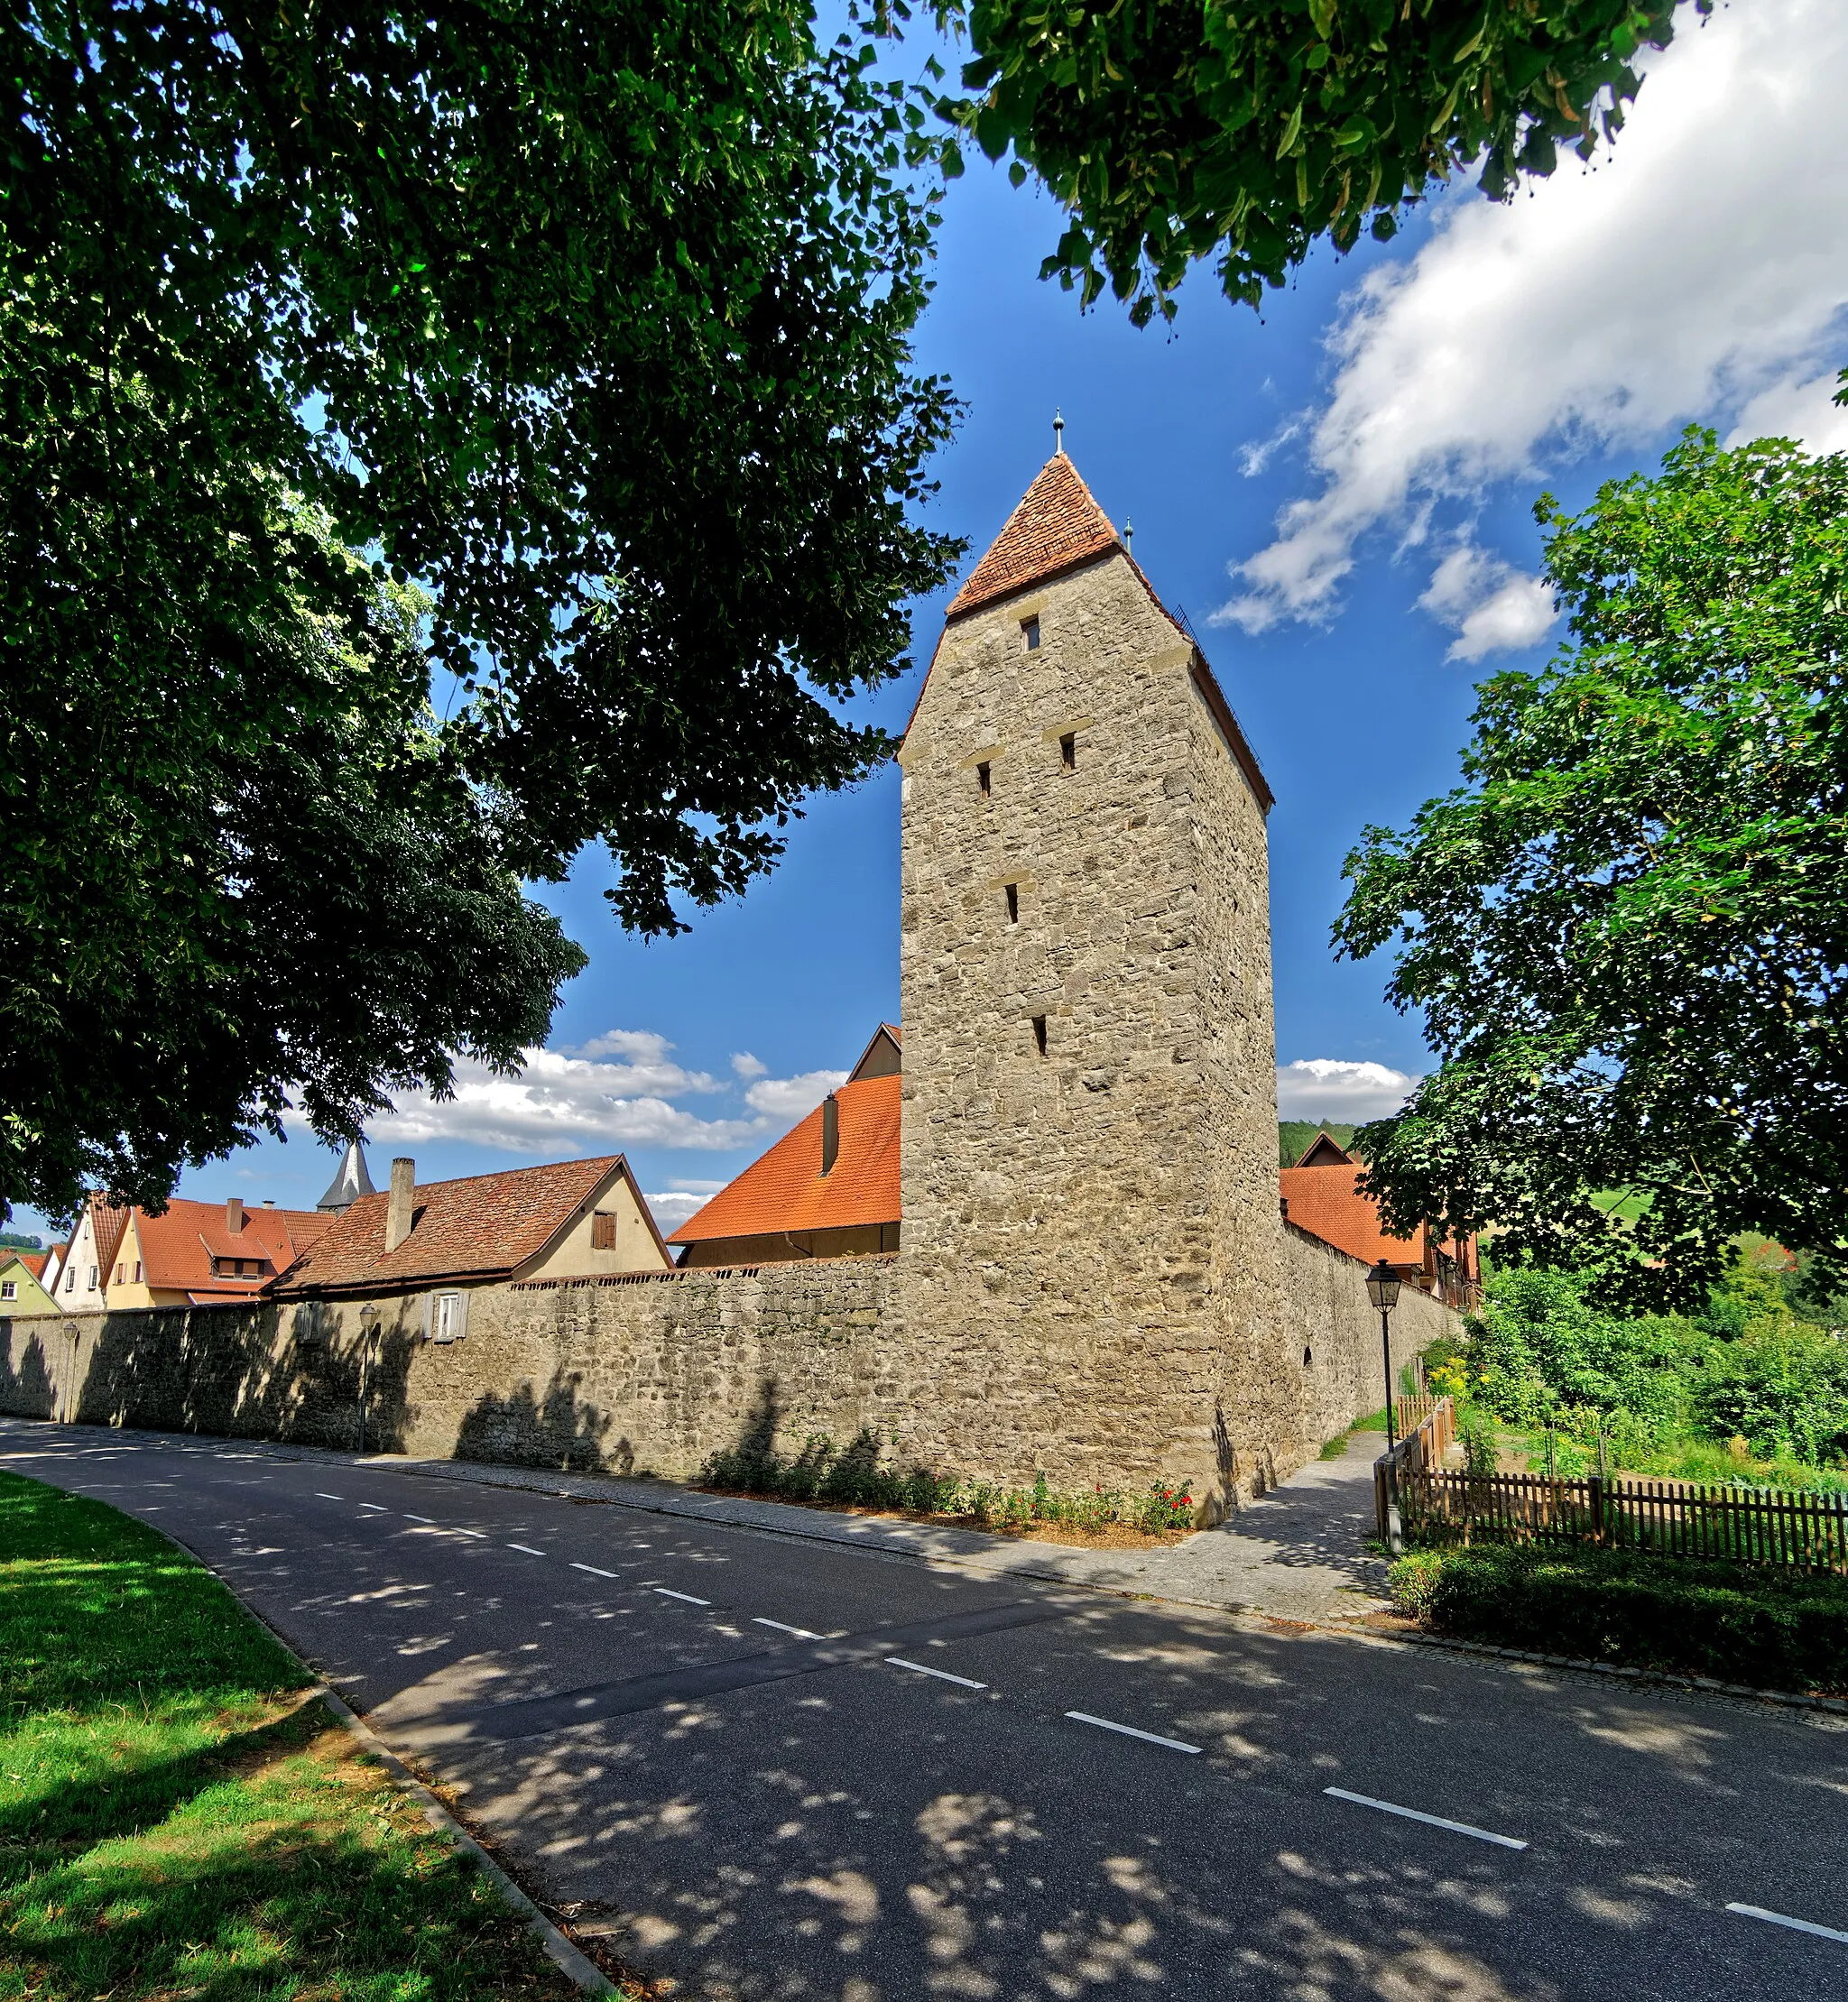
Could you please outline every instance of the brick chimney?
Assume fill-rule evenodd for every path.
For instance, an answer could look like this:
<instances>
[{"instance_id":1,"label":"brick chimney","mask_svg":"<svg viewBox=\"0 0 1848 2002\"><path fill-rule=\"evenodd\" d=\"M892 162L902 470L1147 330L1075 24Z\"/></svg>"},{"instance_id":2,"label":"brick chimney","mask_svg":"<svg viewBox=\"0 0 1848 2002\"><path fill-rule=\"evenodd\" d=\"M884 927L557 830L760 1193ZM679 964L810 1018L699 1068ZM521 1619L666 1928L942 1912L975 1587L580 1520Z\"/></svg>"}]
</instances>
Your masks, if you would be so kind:
<instances>
[{"instance_id":1,"label":"brick chimney","mask_svg":"<svg viewBox=\"0 0 1848 2002\"><path fill-rule=\"evenodd\" d=\"M414 1158L398 1158L392 1161L385 1231L384 1250L389 1254L398 1249L411 1231L414 1211Z\"/></svg>"},{"instance_id":2,"label":"brick chimney","mask_svg":"<svg viewBox=\"0 0 1848 2002\"><path fill-rule=\"evenodd\" d=\"M830 1174L837 1158L839 1147L838 1108L836 1095L831 1092L824 1101L822 1108L821 1173L824 1176Z\"/></svg>"},{"instance_id":3,"label":"brick chimney","mask_svg":"<svg viewBox=\"0 0 1848 2002\"><path fill-rule=\"evenodd\" d=\"M226 1199L226 1227L228 1234L235 1237L243 1230L245 1223L245 1212L241 1198L234 1195Z\"/></svg>"}]
</instances>

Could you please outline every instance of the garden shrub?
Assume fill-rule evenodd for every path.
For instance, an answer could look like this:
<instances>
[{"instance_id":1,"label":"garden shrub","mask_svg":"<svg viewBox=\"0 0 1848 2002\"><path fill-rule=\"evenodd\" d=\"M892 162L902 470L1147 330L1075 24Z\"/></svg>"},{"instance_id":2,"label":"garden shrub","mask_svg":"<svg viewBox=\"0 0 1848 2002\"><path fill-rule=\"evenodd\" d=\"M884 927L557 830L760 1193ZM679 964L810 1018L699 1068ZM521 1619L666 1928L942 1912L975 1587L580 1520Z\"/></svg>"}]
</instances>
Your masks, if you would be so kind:
<instances>
[{"instance_id":1,"label":"garden shrub","mask_svg":"<svg viewBox=\"0 0 1848 2002\"><path fill-rule=\"evenodd\" d=\"M810 1434L797 1454L786 1458L769 1444L757 1441L711 1454L699 1470L698 1484L798 1501L855 1506L977 1520L991 1528L1019 1531L1040 1523L1093 1531L1118 1523L1154 1535L1193 1527L1197 1505L1188 1490L1154 1483L1144 1495L1129 1495L1102 1488L1070 1495L1051 1490L1042 1472L1029 1489L1012 1489L939 1475L926 1468L904 1469L882 1458L885 1443L878 1432L865 1427L842 1450L825 1434Z\"/></svg>"},{"instance_id":2,"label":"garden shrub","mask_svg":"<svg viewBox=\"0 0 1848 2002\"><path fill-rule=\"evenodd\" d=\"M1592 1548L1552 1550L1528 1545L1473 1545L1468 1547L1413 1552L1391 1566L1391 1587L1400 1610L1434 1632L1496 1645L1791 1691L1848 1693L1848 1580L1831 1575L1685 1562Z\"/></svg>"}]
</instances>

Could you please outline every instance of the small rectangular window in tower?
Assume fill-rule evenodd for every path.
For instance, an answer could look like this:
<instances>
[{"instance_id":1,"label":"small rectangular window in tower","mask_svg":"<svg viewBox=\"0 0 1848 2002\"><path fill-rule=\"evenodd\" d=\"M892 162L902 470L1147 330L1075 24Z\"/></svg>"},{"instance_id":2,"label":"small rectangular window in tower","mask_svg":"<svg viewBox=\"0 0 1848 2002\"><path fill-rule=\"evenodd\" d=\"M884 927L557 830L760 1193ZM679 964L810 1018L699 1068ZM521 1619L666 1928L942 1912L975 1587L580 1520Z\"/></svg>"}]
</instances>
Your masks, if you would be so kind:
<instances>
[{"instance_id":1,"label":"small rectangular window in tower","mask_svg":"<svg viewBox=\"0 0 1848 2002\"><path fill-rule=\"evenodd\" d=\"M1031 1025L1038 1054L1043 1057L1048 1054L1047 1018L1043 1015L1031 1018Z\"/></svg>"},{"instance_id":2,"label":"small rectangular window in tower","mask_svg":"<svg viewBox=\"0 0 1848 2002\"><path fill-rule=\"evenodd\" d=\"M991 766L989 762L984 761L976 763L975 771L981 794L984 797L990 797L992 790Z\"/></svg>"},{"instance_id":3,"label":"small rectangular window in tower","mask_svg":"<svg viewBox=\"0 0 1848 2002\"><path fill-rule=\"evenodd\" d=\"M616 1217L614 1212L599 1211L593 1213L591 1248L597 1250L614 1250L616 1247Z\"/></svg>"},{"instance_id":4,"label":"small rectangular window in tower","mask_svg":"<svg viewBox=\"0 0 1848 2002\"><path fill-rule=\"evenodd\" d=\"M1025 651L1039 650L1041 641L1040 622L1036 614L1021 622L1021 628Z\"/></svg>"},{"instance_id":5,"label":"small rectangular window in tower","mask_svg":"<svg viewBox=\"0 0 1848 2002\"><path fill-rule=\"evenodd\" d=\"M1004 894L1007 917L1010 924L1019 923L1019 892L1017 884L1010 883L1004 886Z\"/></svg>"},{"instance_id":6,"label":"small rectangular window in tower","mask_svg":"<svg viewBox=\"0 0 1848 2002\"><path fill-rule=\"evenodd\" d=\"M1076 767L1076 733L1068 733L1061 736L1059 744L1062 764L1067 770L1074 770Z\"/></svg>"}]
</instances>

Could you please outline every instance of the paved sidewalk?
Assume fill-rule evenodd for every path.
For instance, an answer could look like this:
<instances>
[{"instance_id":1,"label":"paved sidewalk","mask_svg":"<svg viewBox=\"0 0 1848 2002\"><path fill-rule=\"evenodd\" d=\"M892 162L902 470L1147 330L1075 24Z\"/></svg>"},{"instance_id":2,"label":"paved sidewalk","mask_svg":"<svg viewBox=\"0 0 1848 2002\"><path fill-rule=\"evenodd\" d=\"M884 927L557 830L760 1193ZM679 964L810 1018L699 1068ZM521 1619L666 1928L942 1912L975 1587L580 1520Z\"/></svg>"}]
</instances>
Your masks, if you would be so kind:
<instances>
[{"instance_id":1,"label":"paved sidewalk","mask_svg":"<svg viewBox=\"0 0 1848 2002\"><path fill-rule=\"evenodd\" d=\"M1365 1432L1353 1435L1341 1460L1313 1462L1226 1523L1166 1547L1138 1550L1088 1549L885 1517L855 1515L748 1498L708 1495L671 1481L382 1454L362 1461L426 1478L564 1495L667 1516L713 1522L928 1562L948 1563L989 1575L1020 1576L1320 1623L1356 1619L1385 1604L1385 1564L1363 1553L1372 1528L1372 1465L1383 1440ZM354 1464L355 1455L300 1445L191 1435L149 1434L0 1418L0 1431L14 1439L55 1431L63 1440L98 1451L138 1437L189 1439L200 1452Z\"/></svg>"}]
</instances>

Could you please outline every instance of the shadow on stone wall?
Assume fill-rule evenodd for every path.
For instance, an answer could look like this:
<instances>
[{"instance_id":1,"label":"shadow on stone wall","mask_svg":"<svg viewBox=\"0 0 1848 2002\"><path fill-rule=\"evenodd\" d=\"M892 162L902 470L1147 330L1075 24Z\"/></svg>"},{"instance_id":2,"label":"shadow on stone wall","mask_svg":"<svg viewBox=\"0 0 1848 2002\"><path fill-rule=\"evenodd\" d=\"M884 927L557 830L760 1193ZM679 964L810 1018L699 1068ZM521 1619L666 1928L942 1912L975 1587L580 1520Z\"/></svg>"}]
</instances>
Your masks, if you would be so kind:
<instances>
[{"instance_id":1,"label":"shadow on stone wall","mask_svg":"<svg viewBox=\"0 0 1848 2002\"><path fill-rule=\"evenodd\" d=\"M78 1423L189 1432L226 1437L268 1437L352 1451L360 1444L361 1354L356 1342L337 1342L319 1318L293 1314L278 1328L273 1307L245 1312L215 1307L105 1314L86 1357L75 1418ZM366 1375L365 1447L369 1451L402 1451L412 1416L407 1389L416 1336L394 1327L383 1329ZM0 1376L0 1393L10 1410L22 1411L18 1392ZM50 1401L43 1410L21 1415L51 1416Z\"/></svg>"},{"instance_id":2,"label":"shadow on stone wall","mask_svg":"<svg viewBox=\"0 0 1848 2002\"><path fill-rule=\"evenodd\" d=\"M0 1338L0 1408L10 1414L30 1418L50 1418L56 1410L57 1392L40 1334L21 1337L7 1324L5 1328L4 1338ZM23 1352L16 1366L14 1360L14 1342L23 1340Z\"/></svg>"},{"instance_id":3,"label":"shadow on stone wall","mask_svg":"<svg viewBox=\"0 0 1848 2002\"><path fill-rule=\"evenodd\" d=\"M462 1418L452 1456L456 1459L629 1474L634 1472L635 1453L626 1436L605 1445L613 1421L594 1404L578 1397L579 1375L555 1373L542 1397L524 1383L509 1395L484 1394Z\"/></svg>"}]
</instances>

